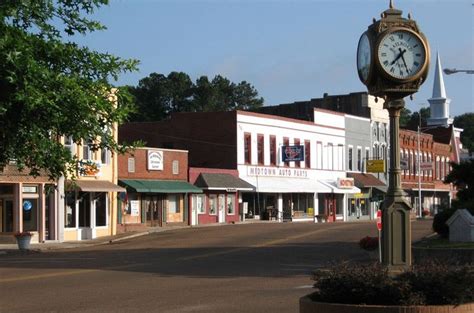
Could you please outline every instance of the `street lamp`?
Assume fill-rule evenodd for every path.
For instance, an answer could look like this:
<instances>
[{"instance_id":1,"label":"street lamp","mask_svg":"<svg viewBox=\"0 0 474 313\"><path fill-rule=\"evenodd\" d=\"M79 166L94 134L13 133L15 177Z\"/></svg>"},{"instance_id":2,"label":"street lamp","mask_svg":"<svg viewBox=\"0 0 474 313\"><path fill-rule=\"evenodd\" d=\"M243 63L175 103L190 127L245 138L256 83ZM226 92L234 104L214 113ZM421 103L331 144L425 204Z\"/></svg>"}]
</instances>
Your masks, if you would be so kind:
<instances>
[{"instance_id":1,"label":"street lamp","mask_svg":"<svg viewBox=\"0 0 474 313\"><path fill-rule=\"evenodd\" d=\"M474 70L459 70L454 68L452 69L446 68L443 70L445 74L450 75L456 73L465 72L463 73L470 74L474 74Z\"/></svg>"}]
</instances>

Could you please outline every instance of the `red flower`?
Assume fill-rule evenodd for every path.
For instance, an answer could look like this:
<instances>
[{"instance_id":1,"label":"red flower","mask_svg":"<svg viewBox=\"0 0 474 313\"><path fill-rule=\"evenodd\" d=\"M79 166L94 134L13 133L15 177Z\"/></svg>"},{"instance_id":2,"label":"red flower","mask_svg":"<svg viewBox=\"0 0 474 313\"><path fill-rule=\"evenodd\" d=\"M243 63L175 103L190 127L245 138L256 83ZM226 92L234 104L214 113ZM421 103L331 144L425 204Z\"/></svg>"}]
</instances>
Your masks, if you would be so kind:
<instances>
[{"instance_id":1,"label":"red flower","mask_svg":"<svg viewBox=\"0 0 474 313\"><path fill-rule=\"evenodd\" d=\"M21 237L31 237L33 234L31 232L27 231L22 231L24 232L16 232L14 235L14 237L18 238Z\"/></svg>"}]
</instances>

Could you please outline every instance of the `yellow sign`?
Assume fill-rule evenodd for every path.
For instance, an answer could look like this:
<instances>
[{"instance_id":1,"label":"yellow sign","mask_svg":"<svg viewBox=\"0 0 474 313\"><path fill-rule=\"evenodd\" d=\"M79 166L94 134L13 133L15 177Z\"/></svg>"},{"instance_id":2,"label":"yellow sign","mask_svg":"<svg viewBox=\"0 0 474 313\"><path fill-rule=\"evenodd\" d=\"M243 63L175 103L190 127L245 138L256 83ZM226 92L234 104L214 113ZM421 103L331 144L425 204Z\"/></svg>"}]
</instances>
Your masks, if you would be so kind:
<instances>
[{"instance_id":1,"label":"yellow sign","mask_svg":"<svg viewBox=\"0 0 474 313\"><path fill-rule=\"evenodd\" d=\"M314 208L308 208L307 211L307 215L312 216L314 215Z\"/></svg>"},{"instance_id":2,"label":"yellow sign","mask_svg":"<svg viewBox=\"0 0 474 313\"><path fill-rule=\"evenodd\" d=\"M356 198L361 198L365 195L362 193L355 193L354 196Z\"/></svg>"},{"instance_id":3,"label":"yellow sign","mask_svg":"<svg viewBox=\"0 0 474 313\"><path fill-rule=\"evenodd\" d=\"M383 160L366 160L366 164L367 172L374 173L381 173L385 172L385 161Z\"/></svg>"}]
</instances>

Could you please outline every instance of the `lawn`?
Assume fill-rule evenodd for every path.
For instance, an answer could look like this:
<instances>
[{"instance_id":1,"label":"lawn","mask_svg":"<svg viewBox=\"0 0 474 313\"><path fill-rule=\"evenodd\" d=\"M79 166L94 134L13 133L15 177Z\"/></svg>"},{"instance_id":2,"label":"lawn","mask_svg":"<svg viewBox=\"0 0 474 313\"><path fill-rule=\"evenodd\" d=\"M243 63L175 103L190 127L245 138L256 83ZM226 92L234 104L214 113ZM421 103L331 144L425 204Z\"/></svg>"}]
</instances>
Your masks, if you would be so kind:
<instances>
[{"instance_id":1,"label":"lawn","mask_svg":"<svg viewBox=\"0 0 474 313\"><path fill-rule=\"evenodd\" d=\"M425 239L415 244L414 246L422 248L439 248L460 249L474 249L474 242L450 242L448 238L442 238L437 236L433 236L435 237Z\"/></svg>"}]
</instances>

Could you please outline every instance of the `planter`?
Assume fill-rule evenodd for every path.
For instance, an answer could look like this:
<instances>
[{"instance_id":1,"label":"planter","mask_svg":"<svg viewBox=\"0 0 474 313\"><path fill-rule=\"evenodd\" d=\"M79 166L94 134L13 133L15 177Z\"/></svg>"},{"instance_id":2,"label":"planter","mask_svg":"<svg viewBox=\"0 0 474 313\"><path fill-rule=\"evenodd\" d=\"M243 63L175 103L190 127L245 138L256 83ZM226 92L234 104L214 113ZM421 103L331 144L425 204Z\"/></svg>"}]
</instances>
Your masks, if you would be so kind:
<instances>
[{"instance_id":1,"label":"planter","mask_svg":"<svg viewBox=\"0 0 474 313\"><path fill-rule=\"evenodd\" d=\"M419 306L394 306L372 305L339 304L331 303L314 302L307 296L300 298L299 305L299 312L302 313L470 313L474 312L474 303L463 304L458 306L450 305Z\"/></svg>"},{"instance_id":2,"label":"planter","mask_svg":"<svg viewBox=\"0 0 474 313\"><path fill-rule=\"evenodd\" d=\"M29 250L30 248L31 236L17 236L16 238L19 250Z\"/></svg>"}]
</instances>

